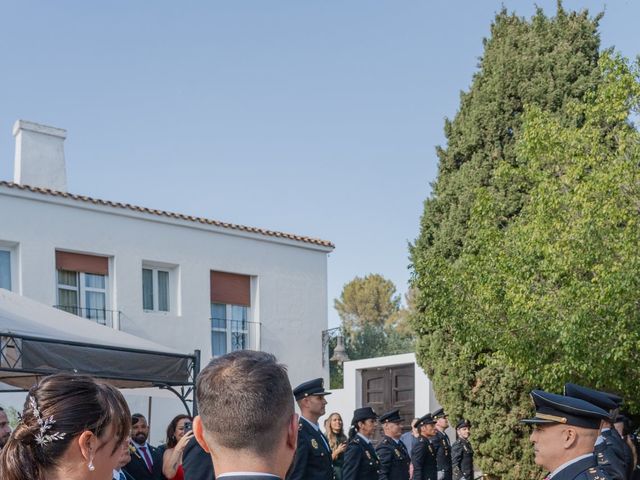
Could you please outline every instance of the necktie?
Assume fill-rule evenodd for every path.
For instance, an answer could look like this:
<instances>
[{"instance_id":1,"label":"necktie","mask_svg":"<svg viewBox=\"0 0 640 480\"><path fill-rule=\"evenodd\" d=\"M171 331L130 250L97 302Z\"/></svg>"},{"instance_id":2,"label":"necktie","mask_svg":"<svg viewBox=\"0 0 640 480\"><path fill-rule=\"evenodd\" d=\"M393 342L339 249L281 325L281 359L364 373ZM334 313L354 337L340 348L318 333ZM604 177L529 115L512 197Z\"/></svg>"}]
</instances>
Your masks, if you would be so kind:
<instances>
[{"instance_id":1,"label":"necktie","mask_svg":"<svg viewBox=\"0 0 640 480\"><path fill-rule=\"evenodd\" d=\"M126 480L126 477L124 473L122 472L120 472L119 476L119 480Z\"/></svg>"},{"instance_id":2,"label":"necktie","mask_svg":"<svg viewBox=\"0 0 640 480\"><path fill-rule=\"evenodd\" d=\"M141 448L140 446L140 451L142 452L145 463L150 473L151 471L152 473L152 466L153 464L151 459L147 451L147 447L146 446L142 446Z\"/></svg>"}]
</instances>

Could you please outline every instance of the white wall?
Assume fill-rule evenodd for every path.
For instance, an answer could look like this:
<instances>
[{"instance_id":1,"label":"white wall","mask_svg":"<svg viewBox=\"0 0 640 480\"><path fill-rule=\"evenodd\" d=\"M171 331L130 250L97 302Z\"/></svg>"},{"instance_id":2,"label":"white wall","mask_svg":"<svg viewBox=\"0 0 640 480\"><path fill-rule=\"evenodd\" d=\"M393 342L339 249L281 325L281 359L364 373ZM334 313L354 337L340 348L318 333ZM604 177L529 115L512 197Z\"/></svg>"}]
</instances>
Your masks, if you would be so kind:
<instances>
[{"instance_id":1,"label":"white wall","mask_svg":"<svg viewBox=\"0 0 640 480\"><path fill-rule=\"evenodd\" d=\"M326 416L320 419L320 424L323 425L324 419L331 413L336 411L341 414L345 425L345 432L350 423L354 409L362 407L362 370L381 367L389 367L399 365L413 364L415 369L414 373L415 409L414 416L421 416L440 408L440 404L436 400L430 381L424 371L416 362L415 353L404 354L351 361L344 363L344 389L331 390L332 395L327 397ZM375 412L381 414L386 412Z\"/></svg>"},{"instance_id":2,"label":"white wall","mask_svg":"<svg viewBox=\"0 0 640 480\"><path fill-rule=\"evenodd\" d=\"M261 322L261 350L274 353L280 361L288 365L291 383L295 385L310 378L323 377L328 381L328 367L323 367L321 333L327 326L327 253L332 249L302 242L225 229L193 222L99 205L0 186L0 242L13 246L19 271L13 274L12 290L47 305L57 304L55 250L61 250L109 256L110 305L106 308L123 312L121 330L188 353L198 349L202 350L202 366L206 365L211 355L210 328L210 270L216 270L251 275L255 279L252 283L252 321ZM172 305L170 313L149 313L142 310L142 261L161 262L178 266L170 280L180 306Z\"/></svg>"}]
</instances>

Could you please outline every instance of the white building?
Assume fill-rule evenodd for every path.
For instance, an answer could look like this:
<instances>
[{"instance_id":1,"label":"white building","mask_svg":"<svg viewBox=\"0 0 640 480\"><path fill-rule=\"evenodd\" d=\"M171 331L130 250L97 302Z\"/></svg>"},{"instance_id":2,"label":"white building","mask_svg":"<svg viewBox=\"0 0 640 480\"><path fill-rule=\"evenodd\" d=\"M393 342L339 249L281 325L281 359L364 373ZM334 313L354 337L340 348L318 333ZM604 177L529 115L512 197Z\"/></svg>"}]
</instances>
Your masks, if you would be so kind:
<instances>
[{"instance_id":1,"label":"white building","mask_svg":"<svg viewBox=\"0 0 640 480\"><path fill-rule=\"evenodd\" d=\"M238 225L70 194L66 192L66 177L63 147L66 131L19 120L14 127L16 142L14 182L0 181L0 286L45 304L57 307L111 327L187 353L201 350L203 366L213 356L237 349L248 348L272 352L288 366L292 385L320 375L328 380L328 369L322 365L322 331L327 328L327 255L335 247L328 241ZM163 421L156 431L155 440L166 425Z\"/></svg>"}]
</instances>

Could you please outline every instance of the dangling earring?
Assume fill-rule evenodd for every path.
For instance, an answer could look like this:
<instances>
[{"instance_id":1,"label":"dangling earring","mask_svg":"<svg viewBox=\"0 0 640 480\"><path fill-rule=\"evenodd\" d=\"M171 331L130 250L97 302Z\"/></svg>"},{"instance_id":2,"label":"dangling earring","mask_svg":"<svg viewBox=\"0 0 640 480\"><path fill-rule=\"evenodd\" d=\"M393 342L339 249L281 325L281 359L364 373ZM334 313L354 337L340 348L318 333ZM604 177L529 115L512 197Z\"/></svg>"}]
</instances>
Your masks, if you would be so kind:
<instances>
[{"instance_id":1,"label":"dangling earring","mask_svg":"<svg viewBox=\"0 0 640 480\"><path fill-rule=\"evenodd\" d=\"M92 472L95 471L95 466L93 464L93 456L91 453L90 460L88 466L88 470Z\"/></svg>"}]
</instances>

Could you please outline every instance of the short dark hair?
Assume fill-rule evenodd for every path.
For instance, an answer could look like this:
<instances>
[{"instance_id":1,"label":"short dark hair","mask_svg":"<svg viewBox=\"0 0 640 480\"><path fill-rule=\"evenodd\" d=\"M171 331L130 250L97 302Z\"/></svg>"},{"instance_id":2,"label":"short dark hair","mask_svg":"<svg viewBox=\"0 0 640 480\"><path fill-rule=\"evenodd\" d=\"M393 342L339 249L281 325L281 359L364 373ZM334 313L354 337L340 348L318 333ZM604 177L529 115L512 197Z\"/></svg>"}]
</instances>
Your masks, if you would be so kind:
<instances>
[{"instance_id":1,"label":"short dark hair","mask_svg":"<svg viewBox=\"0 0 640 480\"><path fill-rule=\"evenodd\" d=\"M131 415L131 424L132 426L137 424L140 420L144 420L146 424L147 421L146 418L143 414L139 413L135 413Z\"/></svg>"},{"instance_id":2,"label":"short dark hair","mask_svg":"<svg viewBox=\"0 0 640 480\"><path fill-rule=\"evenodd\" d=\"M292 391L285 366L277 362L274 355L263 352L240 350L213 359L206 368L201 371L197 379L197 402L205 431L222 447L234 450L249 450L261 455L270 454L277 445L276 438L294 413L294 403Z\"/></svg>"},{"instance_id":3,"label":"short dark hair","mask_svg":"<svg viewBox=\"0 0 640 480\"><path fill-rule=\"evenodd\" d=\"M58 373L44 378L29 390L20 422L0 454L0 468L3 480L42 479L48 470L55 468L75 437L85 431L90 431L99 437L105 434L110 426L114 427L110 434L118 439L112 455L120 442L126 442L130 431L130 416L129 409L121 393L114 387L108 384L99 382L89 376L64 373ZM51 417L55 422L52 429L48 434L58 433L60 437L41 444L37 440L37 435L42 433L38 422Z\"/></svg>"}]
</instances>

